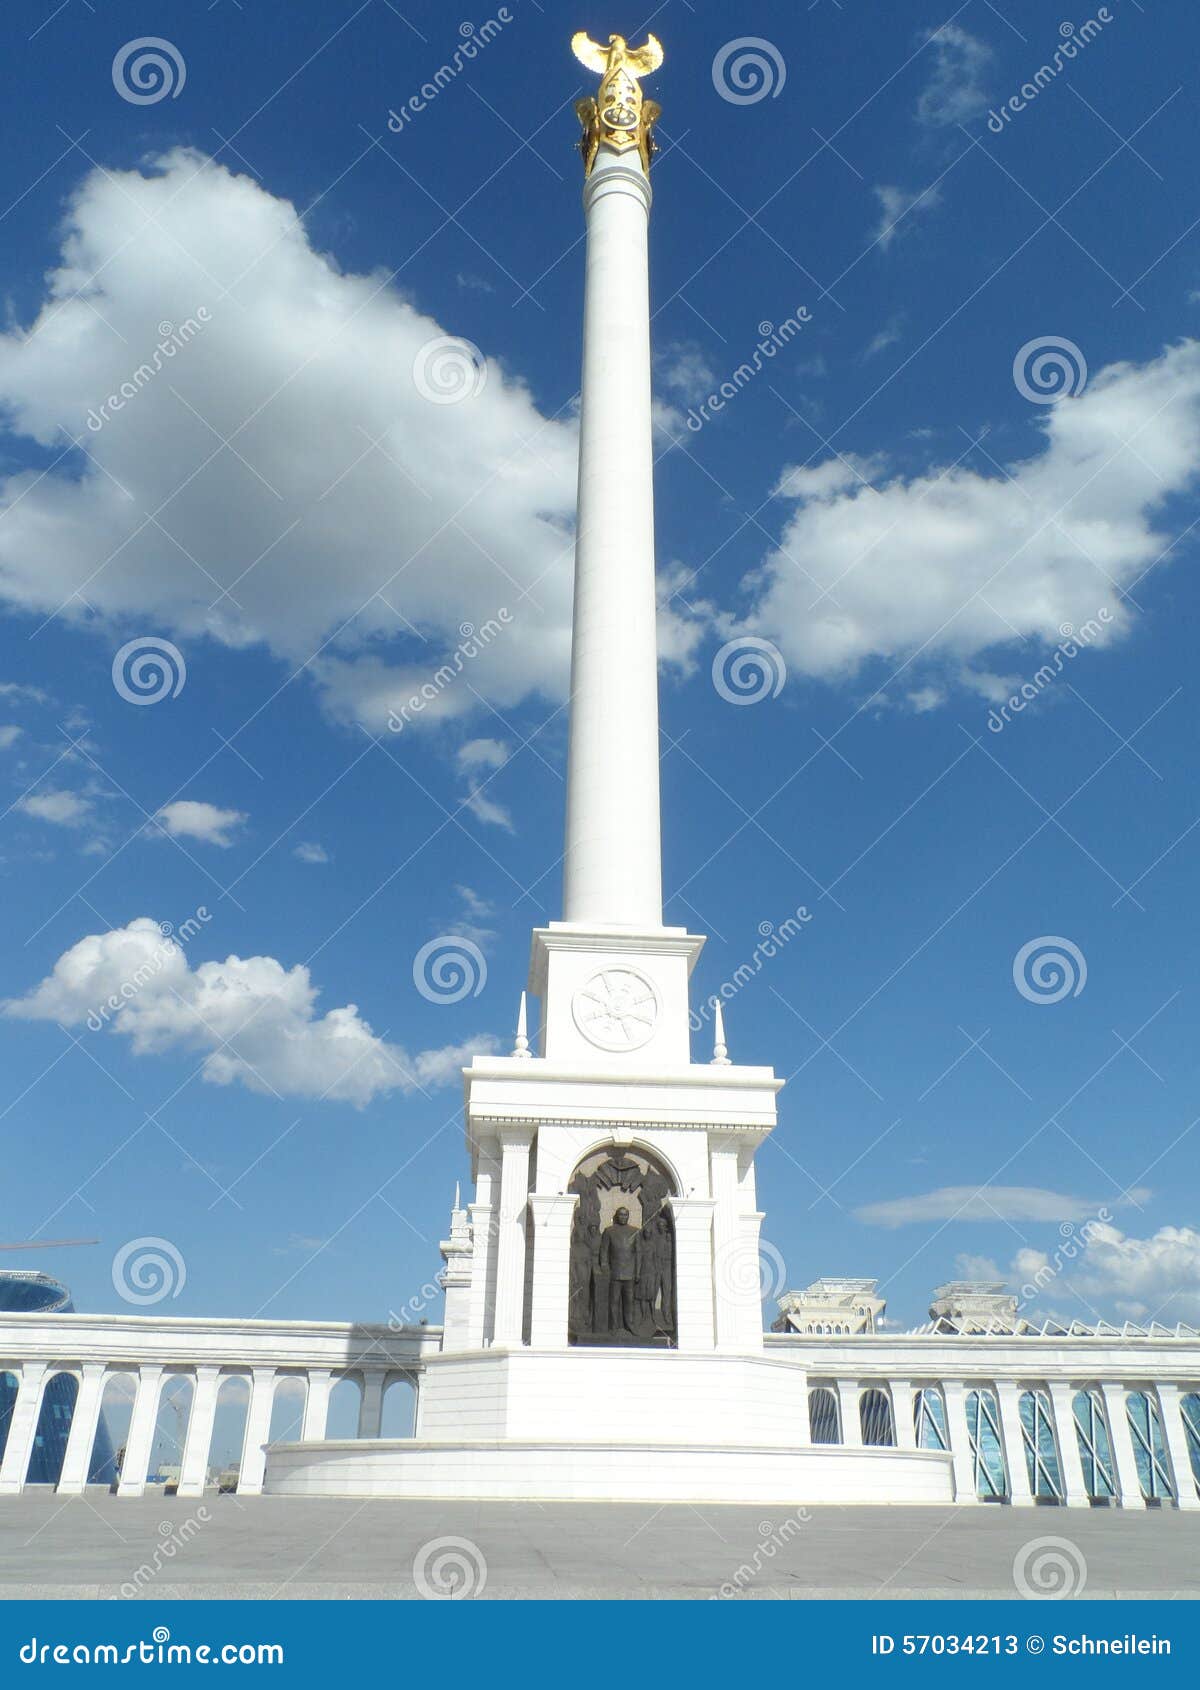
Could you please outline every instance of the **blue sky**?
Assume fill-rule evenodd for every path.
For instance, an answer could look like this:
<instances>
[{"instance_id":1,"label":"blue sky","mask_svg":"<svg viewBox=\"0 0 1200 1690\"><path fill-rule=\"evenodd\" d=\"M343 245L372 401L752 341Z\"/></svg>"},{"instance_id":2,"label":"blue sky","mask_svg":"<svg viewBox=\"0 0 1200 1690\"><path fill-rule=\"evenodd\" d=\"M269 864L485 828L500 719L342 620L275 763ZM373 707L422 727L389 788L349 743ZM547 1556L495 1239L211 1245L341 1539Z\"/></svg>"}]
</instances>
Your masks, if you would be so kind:
<instances>
[{"instance_id":1,"label":"blue sky","mask_svg":"<svg viewBox=\"0 0 1200 1690\"><path fill-rule=\"evenodd\" d=\"M82 1309L114 1306L113 1259L130 1240L164 1238L180 1256L169 1312L372 1319L423 1303L464 1156L457 1072L462 1047L510 1038L532 926L558 915L574 439L582 282L573 28L664 39L653 222L667 919L711 935L695 979L701 996L753 971L726 1009L732 1056L787 1076L777 1134L758 1159L764 1229L791 1287L828 1272L878 1275L898 1323L920 1321L934 1284L994 1269L1017 1285L1089 1220L1103 1228L1035 1304L1048 1313L1172 1320L1200 1316L1194 1044L1197 799L1193 662L1200 381L1194 16L1183 6L1081 8L1069 21L1028 0L754 7L739 16L671 0L648 20L522 1L472 14L477 50L418 112L410 101L462 45L461 18L433 5L17 3L0 74L11 134L0 169L6 331L0 344L3 841L3 1237L99 1237L98 1247L10 1257L63 1274ZM135 640L170 641L180 657L170 695L147 708L113 684L116 654ZM169 42L171 93L137 104L117 92L113 60L146 36ZM1017 990L1013 959L1038 938L1068 939L1077 995ZM476 993L420 992L413 959L441 937L469 941ZM714 658L765 641L769 696L731 703ZM465 645L462 676L397 733L387 715ZM714 415L697 410L788 319L804 324ZM147 958L149 985L96 1031L87 1013ZM758 968L754 949L802 906L812 918ZM191 929L171 952L138 919Z\"/></svg>"}]
</instances>

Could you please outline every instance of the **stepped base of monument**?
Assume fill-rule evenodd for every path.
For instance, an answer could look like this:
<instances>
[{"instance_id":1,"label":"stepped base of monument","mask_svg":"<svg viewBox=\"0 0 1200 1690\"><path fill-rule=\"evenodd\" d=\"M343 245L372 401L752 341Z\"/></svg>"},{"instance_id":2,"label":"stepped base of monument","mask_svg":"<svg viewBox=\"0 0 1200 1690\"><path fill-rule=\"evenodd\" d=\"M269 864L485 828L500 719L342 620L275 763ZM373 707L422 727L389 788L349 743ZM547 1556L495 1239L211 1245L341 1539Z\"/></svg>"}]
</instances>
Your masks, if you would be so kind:
<instances>
[{"instance_id":1,"label":"stepped base of monument","mask_svg":"<svg viewBox=\"0 0 1200 1690\"><path fill-rule=\"evenodd\" d=\"M950 1457L940 1452L830 1446L770 1447L715 1443L691 1444L628 1441L587 1444L509 1439L448 1441L353 1439L280 1444L268 1447L264 1490L267 1495L303 1497L672 1503L720 1503L789 1506L809 1504L948 1504L955 1499Z\"/></svg>"}]
</instances>

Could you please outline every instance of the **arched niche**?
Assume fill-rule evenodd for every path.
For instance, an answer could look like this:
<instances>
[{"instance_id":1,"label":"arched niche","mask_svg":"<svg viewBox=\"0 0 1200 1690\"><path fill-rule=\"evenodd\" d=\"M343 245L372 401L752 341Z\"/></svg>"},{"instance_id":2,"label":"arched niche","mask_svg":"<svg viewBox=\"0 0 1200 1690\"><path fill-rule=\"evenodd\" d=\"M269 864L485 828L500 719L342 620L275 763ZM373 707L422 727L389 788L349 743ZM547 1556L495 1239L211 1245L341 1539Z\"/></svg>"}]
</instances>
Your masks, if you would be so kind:
<instances>
[{"instance_id":1,"label":"arched niche","mask_svg":"<svg viewBox=\"0 0 1200 1690\"><path fill-rule=\"evenodd\" d=\"M674 1178L665 1161L640 1145L606 1146L588 1154L577 1165L566 1189L579 1197L572 1228L568 1298L568 1332L570 1343L630 1347L673 1346L676 1340L676 1257L674 1223L668 1199L678 1194Z\"/></svg>"}]
</instances>

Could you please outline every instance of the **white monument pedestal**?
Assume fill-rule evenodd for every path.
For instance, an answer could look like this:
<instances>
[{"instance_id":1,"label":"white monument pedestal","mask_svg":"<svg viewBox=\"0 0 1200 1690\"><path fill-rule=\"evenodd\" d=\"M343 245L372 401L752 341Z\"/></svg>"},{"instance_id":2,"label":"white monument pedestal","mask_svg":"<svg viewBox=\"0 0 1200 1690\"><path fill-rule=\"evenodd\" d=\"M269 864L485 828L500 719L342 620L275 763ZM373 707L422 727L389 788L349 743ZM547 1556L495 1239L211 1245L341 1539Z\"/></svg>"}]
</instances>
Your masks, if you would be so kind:
<instances>
[{"instance_id":1,"label":"white monument pedestal","mask_svg":"<svg viewBox=\"0 0 1200 1690\"><path fill-rule=\"evenodd\" d=\"M797 1442L797 1428L806 1424L807 1375L791 1362L736 1355L692 1355L649 1349L577 1348L568 1351L494 1350L432 1358L423 1381L418 1433L414 1439L328 1441L274 1445L268 1452L267 1495L566 1501L720 1503L789 1506L811 1503L949 1504L954 1498L951 1458L942 1452L808 1445Z\"/></svg>"}]
</instances>

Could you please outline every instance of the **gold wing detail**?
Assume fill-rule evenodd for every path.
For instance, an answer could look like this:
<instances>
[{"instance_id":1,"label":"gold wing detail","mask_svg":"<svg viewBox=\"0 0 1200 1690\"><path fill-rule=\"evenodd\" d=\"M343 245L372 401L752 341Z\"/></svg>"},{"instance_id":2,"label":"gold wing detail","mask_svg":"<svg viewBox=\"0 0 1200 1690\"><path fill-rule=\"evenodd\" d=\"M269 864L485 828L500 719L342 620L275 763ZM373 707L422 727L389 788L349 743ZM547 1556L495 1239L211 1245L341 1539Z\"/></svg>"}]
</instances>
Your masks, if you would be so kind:
<instances>
[{"instance_id":1,"label":"gold wing detail","mask_svg":"<svg viewBox=\"0 0 1200 1690\"><path fill-rule=\"evenodd\" d=\"M628 69L636 76L648 75L658 69L663 62L664 54L661 43L654 35L648 34L646 43L640 48L626 51L625 62Z\"/></svg>"},{"instance_id":2,"label":"gold wing detail","mask_svg":"<svg viewBox=\"0 0 1200 1690\"><path fill-rule=\"evenodd\" d=\"M571 47L576 58L589 69L603 76L608 67L609 49L601 46L591 40L585 31L579 31L572 37Z\"/></svg>"}]
</instances>

